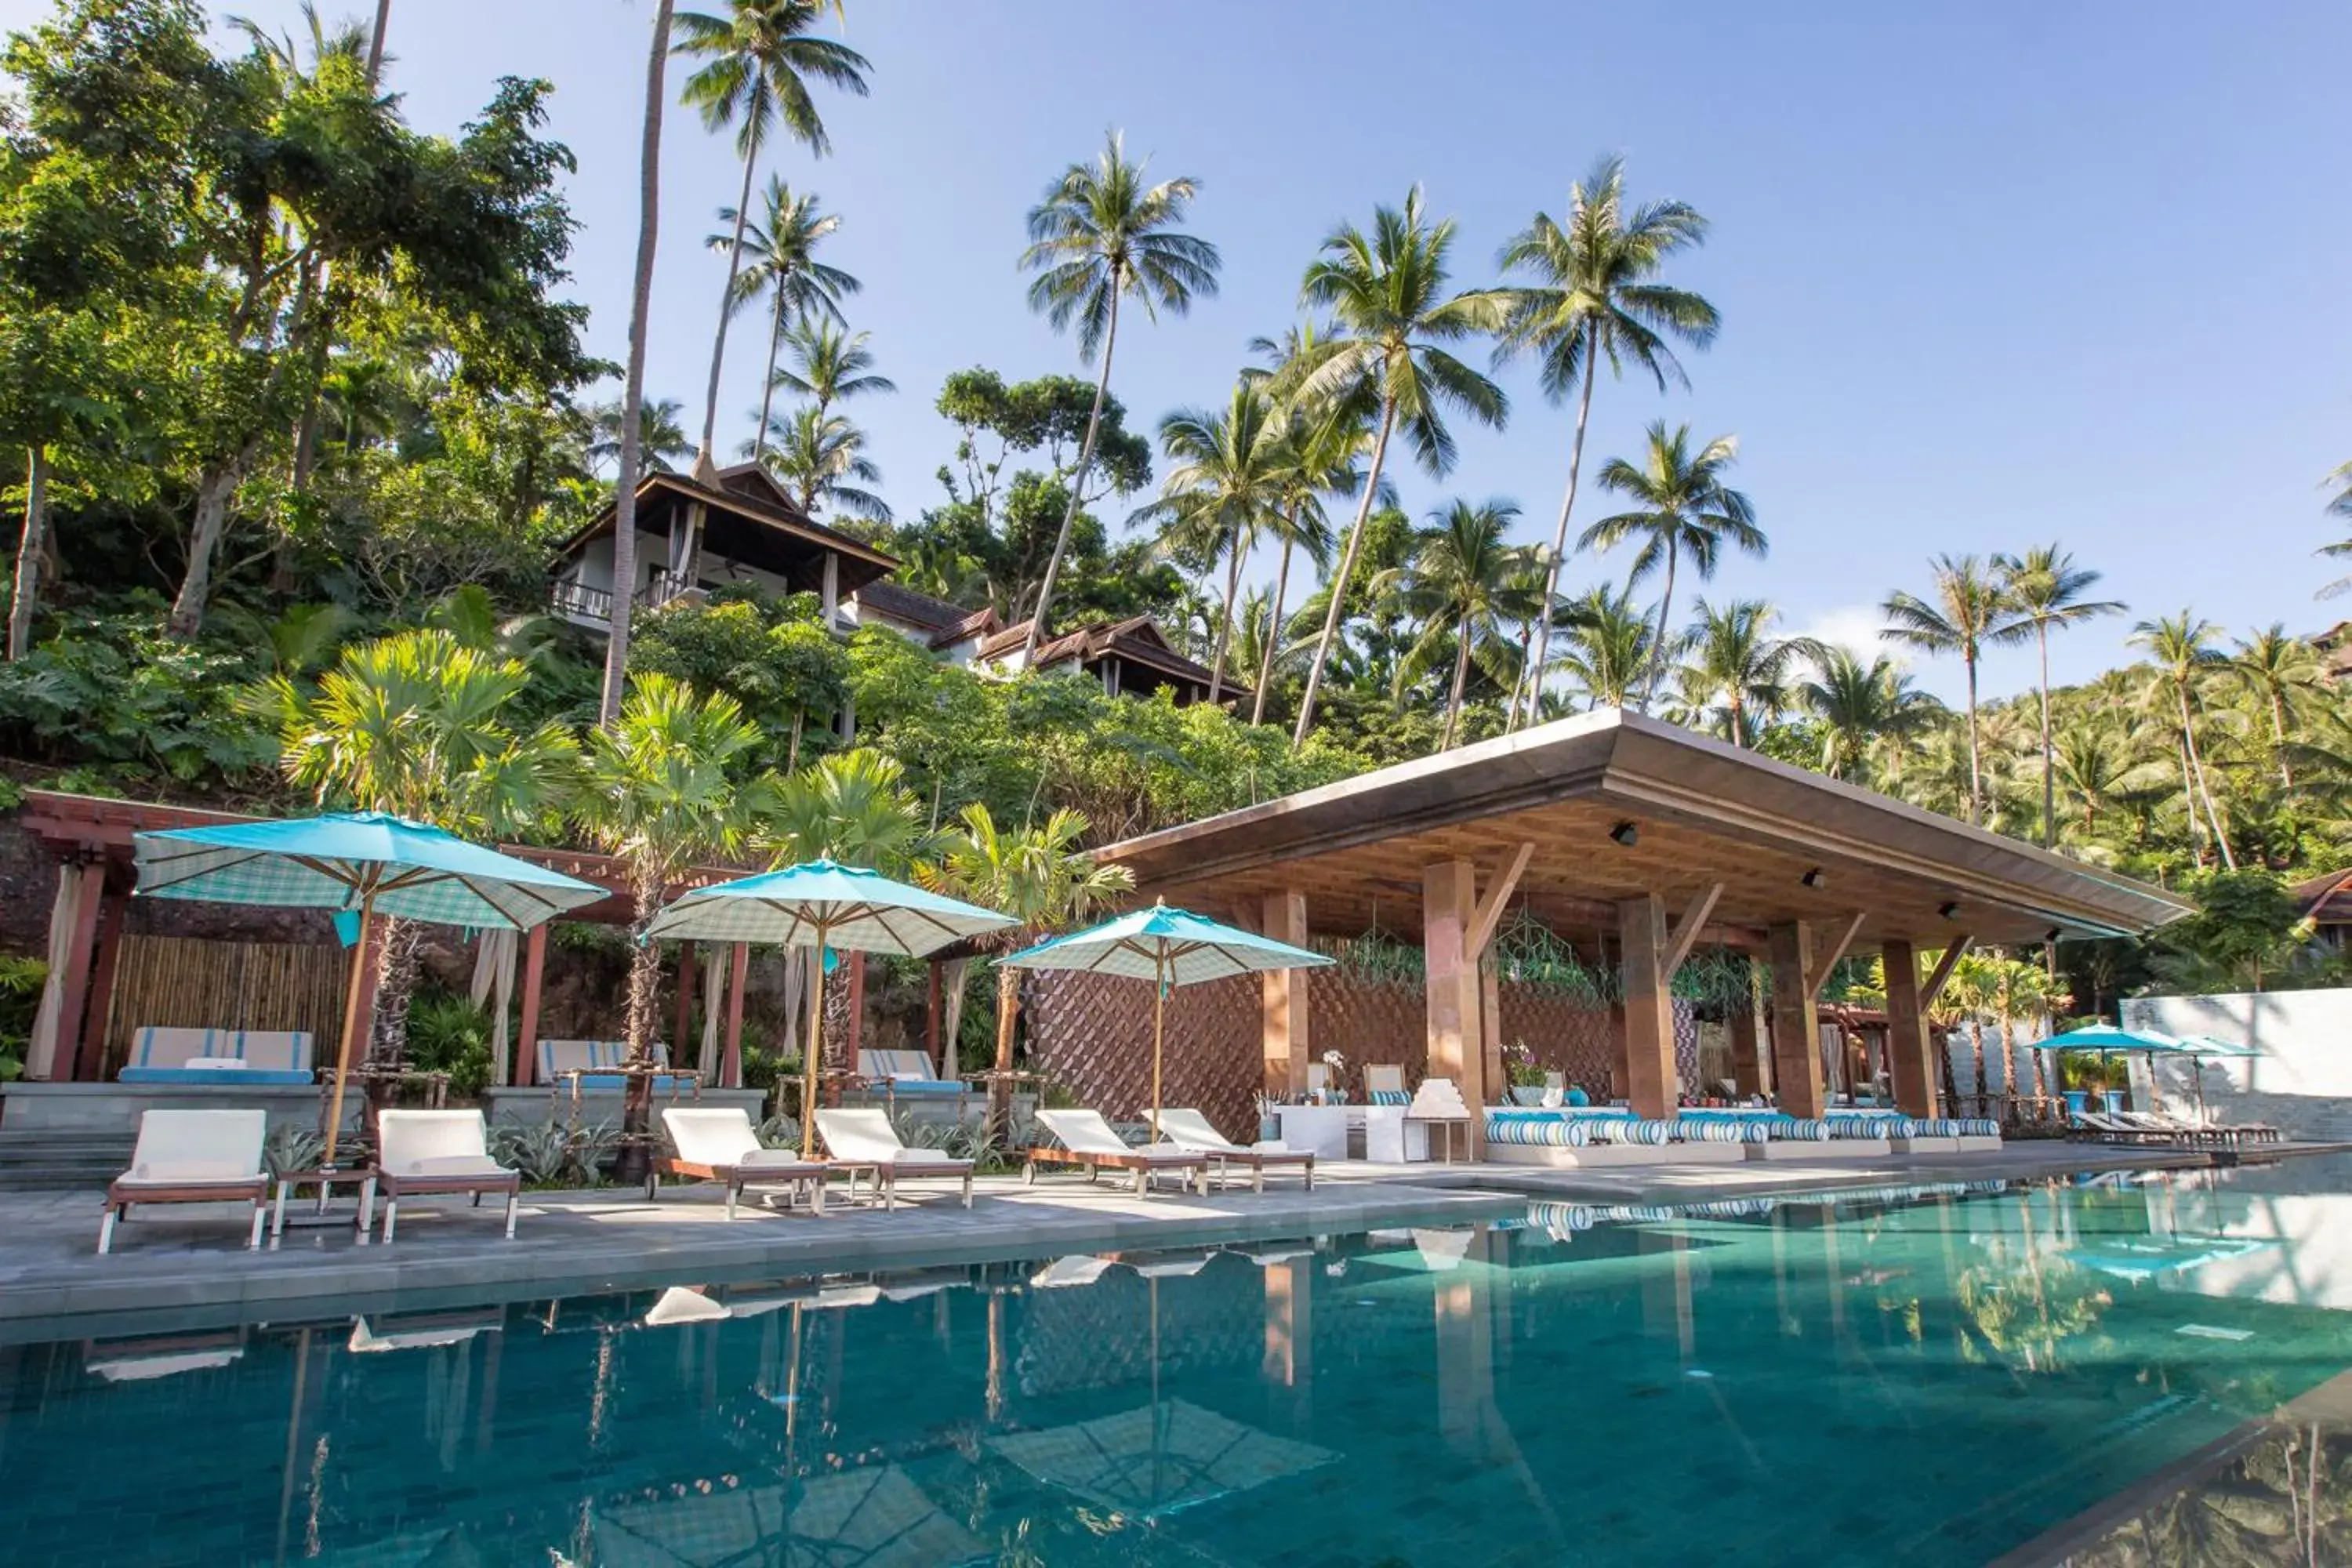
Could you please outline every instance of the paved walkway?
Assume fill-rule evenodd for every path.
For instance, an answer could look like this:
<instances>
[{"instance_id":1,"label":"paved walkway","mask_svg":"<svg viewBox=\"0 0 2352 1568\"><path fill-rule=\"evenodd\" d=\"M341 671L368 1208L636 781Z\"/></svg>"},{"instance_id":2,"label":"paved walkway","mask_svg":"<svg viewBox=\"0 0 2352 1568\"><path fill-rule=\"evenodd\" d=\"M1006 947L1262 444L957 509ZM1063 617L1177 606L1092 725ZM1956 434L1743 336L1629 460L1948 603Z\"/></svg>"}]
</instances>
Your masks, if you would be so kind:
<instances>
[{"instance_id":1,"label":"paved walkway","mask_svg":"<svg viewBox=\"0 0 2352 1568\"><path fill-rule=\"evenodd\" d=\"M240 1247L247 1211L206 1205L134 1211L107 1258L93 1253L101 1205L96 1192L0 1195L0 1342L208 1327L240 1321L471 1305L688 1282L705 1283L1338 1233L1412 1223L1453 1224L1514 1214L1531 1197L1604 1204L1664 1205L1765 1194L1957 1181L2029 1179L2096 1168L2205 1165L2205 1154L2023 1142L1996 1153L1776 1164L1662 1165L1581 1171L1498 1165L1328 1165L1311 1194L1287 1179L1257 1194L1239 1187L1205 1197L1161 1190L1148 1197L1063 1176L1026 1188L1015 1178L983 1178L967 1212L946 1184L907 1184L896 1212L833 1204L824 1218L764 1212L751 1204L730 1225L716 1188L672 1187L652 1206L623 1190L527 1194L515 1241L501 1239L497 1206L470 1211L461 1199L408 1201L396 1245L358 1242L350 1225L296 1226L254 1254Z\"/></svg>"}]
</instances>

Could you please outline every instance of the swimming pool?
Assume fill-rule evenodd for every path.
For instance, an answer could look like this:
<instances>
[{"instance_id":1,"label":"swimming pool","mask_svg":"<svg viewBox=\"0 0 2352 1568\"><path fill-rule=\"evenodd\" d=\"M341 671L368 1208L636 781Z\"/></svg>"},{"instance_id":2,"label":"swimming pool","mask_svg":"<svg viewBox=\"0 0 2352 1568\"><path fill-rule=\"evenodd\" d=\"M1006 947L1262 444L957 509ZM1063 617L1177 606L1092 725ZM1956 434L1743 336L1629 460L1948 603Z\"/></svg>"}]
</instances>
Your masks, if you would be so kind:
<instances>
[{"instance_id":1,"label":"swimming pool","mask_svg":"<svg viewBox=\"0 0 2352 1568\"><path fill-rule=\"evenodd\" d=\"M1980 1564L2344 1372L2352 1358L2352 1167L2295 1160L2237 1172L2102 1177L2089 1184L1616 1212L1545 1205L1503 1225L1405 1229L1213 1249L652 1291L492 1309L250 1325L235 1331L0 1348L0 1562L25 1563L607 1564L1265 1563L1283 1565L1695 1562Z\"/></svg>"}]
</instances>

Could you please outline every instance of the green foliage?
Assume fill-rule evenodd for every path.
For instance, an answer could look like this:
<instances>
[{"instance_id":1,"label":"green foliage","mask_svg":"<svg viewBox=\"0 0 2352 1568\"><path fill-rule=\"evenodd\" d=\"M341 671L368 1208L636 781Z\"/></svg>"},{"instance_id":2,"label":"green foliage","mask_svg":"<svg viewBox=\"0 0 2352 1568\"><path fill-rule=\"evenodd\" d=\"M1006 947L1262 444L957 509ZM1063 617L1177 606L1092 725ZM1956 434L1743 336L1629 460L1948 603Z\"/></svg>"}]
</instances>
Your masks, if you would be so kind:
<instances>
[{"instance_id":1,"label":"green foliage","mask_svg":"<svg viewBox=\"0 0 2352 1568\"><path fill-rule=\"evenodd\" d=\"M49 969L45 960L27 956L0 956L0 1083L21 1078L29 1044L29 1038Z\"/></svg>"},{"instance_id":2,"label":"green foliage","mask_svg":"<svg viewBox=\"0 0 2352 1568\"><path fill-rule=\"evenodd\" d=\"M488 1084L492 1070L494 1022L488 1011L465 997L436 991L425 991L410 1001L406 1029L410 1059L419 1070L449 1074L451 1092L463 1099L477 1098Z\"/></svg>"},{"instance_id":3,"label":"green foliage","mask_svg":"<svg viewBox=\"0 0 2352 1568\"><path fill-rule=\"evenodd\" d=\"M534 1188L593 1187L603 1184L604 1165L621 1143L621 1129L611 1121L577 1127L552 1121L543 1123L517 1124L500 1123L489 1127L488 1140L491 1157L520 1173L526 1185Z\"/></svg>"},{"instance_id":4,"label":"green foliage","mask_svg":"<svg viewBox=\"0 0 2352 1568\"><path fill-rule=\"evenodd\" d=\"M674 677L703 695L730 697L765 736L764 759L768 765L790 769L821 753L833 741L825 723L846 699L851 661L845 649L821 626L821 609L814 595L803 594L781 599L752 588L722 588L713 593L707 605L677 601L637 617L631 655L635 668Z\"/></svg>"},{"instance_id":5,"label":"green foliage","mask_svg":"<svg viewBox=\"0 0 2352 1568\"><path fill-rule=\"evenodd\" d=\"M38 645L23 661L0 665L0 743L12 755L123 773L152 773L184 784L227 785L247 782L277 759L275 734L238 704L238 692L267 672L256 649L222 641L178 642L161 636L152 614L94 617L76 631Z\"/></svg>"},{"instance_id":6,"label":"green foliage","mask_svg":"<svg viewBox=\"0 0 2352 1568\"><path fill-rule=\"evenodd\" d=\"M2196 913L2158 931L2149 962L2163 988L2186 992L2240 992L2343 983L2340 963L2328 963L2305 949L2311 932L2284 880L2265 869L2220 870L2198 878L2188 889L2199 906Z\"/></svg>"}]
</instances>

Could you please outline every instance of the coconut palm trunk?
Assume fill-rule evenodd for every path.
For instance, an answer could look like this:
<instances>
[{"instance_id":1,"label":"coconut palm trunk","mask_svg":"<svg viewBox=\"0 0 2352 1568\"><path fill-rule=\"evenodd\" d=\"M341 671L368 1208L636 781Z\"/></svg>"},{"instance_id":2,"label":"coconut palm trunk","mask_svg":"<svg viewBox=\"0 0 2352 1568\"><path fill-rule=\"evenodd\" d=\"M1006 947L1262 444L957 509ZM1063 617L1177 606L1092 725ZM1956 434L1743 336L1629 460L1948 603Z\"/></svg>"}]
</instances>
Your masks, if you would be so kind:
<instances>
[{"instance_id":1,"label":"coconut palm trunk","mask_svg":"<svg viewBox=\"0 0 2352 1568\"><path fill-rule=\"evenodd\" d=\"M1356 518L1352 523L1337 576L1333 580L1325 626L1318 641L1293 737L1293 748L1302 745L1311 726L1321 680L1344 611L1347 592L1379 486L1396 413L1394 398L1384 395L1368 475Z\"/></svg>"},{"instance_id":2,"label":"coconut palm trunk","mask_svg":"<svg viewBox=\"0 0 2352 1568\"><path fill-rule=\"evenodd\" d=\"M1295 531L1298 509L1293 505L1286 523L1286 537L1280 557L1267 630L1262 650L1251 719L1254 727L1263 721L1268 687L1271 680L1276 646L1282 634L1287 579L1294 546L1291 536Z\"/></svg>"},{"instance_id":3,"label":"coconut palm trunk","mask_svg":"<svg viewBox=\"0 0 2352 1568\"><path fill-rule=\"evenodd\" d=\"M707 384L705 414L692 477L698 482L709 483L716 479L717 468L714 454L716 406L719 393L727 337L736 302L736 287L740 268L760 140L751 136L745 146L742 174L729 253L729 265Z\"/></svg>"},{"instance_id":4,"label":"coconut palm trunk","mask_svg":"<svg viewBox=\"0 0 2352 1568\"><path fill-rule=\"evenodd\" d=\"M772 405L777 364L783 322L786 291L779 277L771 318L761 405L753 440L752 461L759 462L764 456ZM821 398L817 405L820 420L824 416L824 403Z\"/></svg>"},{"instance_id":5,"label":"coconut palm trunk","mask_svg":"<svg viewBox=\"0 0 2352 1568\"><path fill-rule=\"evenodd\" d=\"M1222 682L1234 620L1234 606L1239 592L1239 578L1243 559L1243 541L1237 530L1229 546L1229 558L1223 616L1213 662L1209 700L1212 706L1219 705L1222 698Z\"/></svg>"},{"instance_id":6,"label":"coconut palm trunk","mask_svg":"<svg viewBox=\"0 0 2352 1568\"><path fill-rule=\"evenodd\" d=\"M607 657L600 704L600 721L609 725L618 720L626 682L627 660L636 570L635 494L640 472L646 331L657 241L659 202L659 155L665 93L664 82L675 0L658 0L647 69L647 84L641 146L640 226L633 286L631 326L621 414L621 436L616 482L614 572Z\"/></svg>"},{"instance_id":7,"label":"coconut palm trunk","mask_svg":"<svg viewBox=\"0 0 2352 1568\"><path fill-rule=\"evenodd\" d=\"M998 978L997 1035L989 1100L989 1129L992 1139L1009 1143L1014 1037L1019 1008L1019 971L1000 967Z\"/></svg>"},{"instance_id":8,"label":"coconut palm trunk","mask_svg":"<svg viewBox=\"0 0 2352 1568\"><path fill-rule=\"evenodd\" d=\"M1640 712L1649 713L1667 661L1671 607L1676 578L1678 557L1678 547L1670 540L1667 546L1664 582L1652 650L1650 673L1640 705Z\"/></svg>"},{"instance_id":9,"label":"coconut palm trunk","mask_svg":"<svg viewBox=\"0 0 2352 1568\"><path fill-rule=\"evenodd\" d=\"M2193 717L2185 683L2178 691L2184 744L2191 782L2198 796L2201 798L2207 821L2214 836L2216 847L2227 868L2232 870L2238 868L2209 784L2194 735Z\"/></svg>"},{"instance_id":10,"label":"coconut palm trunk","mask_svg":"<svg viewBox=\"0 0 2352 1568\"><path fill-rule=\"evenodd\" d=\"M1472 631L1470 617L1464 616L1457 624L1457 653L1451 683L1445 727L1440 750L1450 749L1454 743L1465 690Z\"/></svg>"},{"instance_id":11,"label":"coconut palm trunk","mask_svg":"<svg viewBox=\"0 0 2352 1568\"><path fill-rule=\"evenodd\" d=\"M645 1141L651 1129L653 1080L649 1070L656 1021L661 947L647 933L660 910L664 879L649 867L640 867L631 879L635 915L631 927L632 946L625 1018L628 1065L634 1069L625 1077L622 1127L623 1140L614 1171L615 1182L626 1186L644 1182L651 1153Z\"/></svg>"},{"instance_id":12,"label":"coconut palm trunk","mask_svg":"<svg viewBox=\"0 0 2352 1568\"><path fill-rule=\"evenodd\" d=\"M16 559L9 616L6 657L11 662L22 659L29 650L32 624L37 603L41 563L47 545L48 450L45 442L31 442L28 455L25 521Z\"/></svg>"},{"instance_id":13,"label":"coconut palm trunk","mask_svg":"<svg viewBox=\"0 0 2352 1568\"><path fill-rule=\"evenodd\" d=\"M1570 473L1555 533L1551 561L1546 583L1546 610L1556 600L1567 557L1568 532L1577 493L1595 374L1599 329L1597 321L1588 325L1584 372L1571 447ZM1539 721L1541 684L1548 659L1551 616L1547 613L1541 617L1535 645L1535 662L1522 675L1527 688L1527 721L1532 723Z\"/></svg>"},{"instance_id":14,"label":"coconut palm trunk","mask_svg":"<svg viewBox=\"0 0 2352 1568\"><path fill-rule=\"evenodd\" d=\"M1969 765L1969 819L1971 826L1982 826L1981 757L1979 714L1978 658L1972 646L1964 658L1966 679L1966 702Z\"/></svg>"},{"instance_id":15,"label":"coconut palm trunk","mask_svg":"<svg viewBox=\"0 0 2352 1568\"><path fill-rule=\"evenodd\" d=\"M2042 775L2042 847L2047 849L2054 846L2055 816L2054 744L2053 740L2046 621L2036 620L2036 632L2040 669L2040 733Z\"/></svg>"},{"instance_id":16,"label":"coconut palm trunk","mask_svg":"<svg viewBox=\"0 0 2352 1568\"><path fill-rule=\"evenodd\" d=\"M1085 479L1093 459L1110 374L1118 325L1121 272L1114 267L1108 296L1108 312L1103 344L1102 363L1076 472L1072 476L1066 512L1050 556L1024 646L1023 663L1026 668L1042 639L1058 574L1080 506Z\"/></svg>"}]
</instances>

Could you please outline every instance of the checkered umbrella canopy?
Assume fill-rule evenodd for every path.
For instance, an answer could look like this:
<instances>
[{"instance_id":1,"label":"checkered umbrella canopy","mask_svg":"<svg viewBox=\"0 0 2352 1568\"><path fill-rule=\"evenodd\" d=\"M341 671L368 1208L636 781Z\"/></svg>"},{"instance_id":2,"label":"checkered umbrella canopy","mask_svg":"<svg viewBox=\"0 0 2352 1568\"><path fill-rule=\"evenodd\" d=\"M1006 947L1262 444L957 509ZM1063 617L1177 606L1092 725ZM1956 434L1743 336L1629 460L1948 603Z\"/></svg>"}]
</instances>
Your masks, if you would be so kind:
<instances>
[{"instance_id":1,"label":"checkered umbrella canopy","mask_svg":"<svg viewBox=\"0 0 2352 1568\"><path fill-rule=\"evenodd\" d=\"M163 898L354 911L370 903L377 914L480 929L530 929L562 912L608 897L603 888L469 842L429 826L383 813L348 813L137 834L134 840L139 895Z\"/></svg>"}]
</instances>

